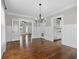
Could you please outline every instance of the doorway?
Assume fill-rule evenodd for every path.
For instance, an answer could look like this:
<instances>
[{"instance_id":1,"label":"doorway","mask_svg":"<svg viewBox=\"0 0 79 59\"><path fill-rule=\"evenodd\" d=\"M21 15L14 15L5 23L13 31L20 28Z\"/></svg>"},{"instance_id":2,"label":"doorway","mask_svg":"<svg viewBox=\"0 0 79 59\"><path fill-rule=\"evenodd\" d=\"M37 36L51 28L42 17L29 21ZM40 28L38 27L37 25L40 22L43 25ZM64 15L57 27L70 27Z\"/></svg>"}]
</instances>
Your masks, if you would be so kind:
<instances>
[{"instance_id":1,"label":"doorway","mask_svg":"<svg viewBox=\"0 0 79 59\"><path fill-rule=\"evenodd\" d=\"M32 22L26 21L28 20L21 19L15 20L17 19L13 19L12 22L12 32L13 30L12 35L12 40L17 41L15 40L19 40L20 41L20 45L21 47L24 46L29 46L27 45L31 43L32 28Z\"/></svg>"}]
</instances>

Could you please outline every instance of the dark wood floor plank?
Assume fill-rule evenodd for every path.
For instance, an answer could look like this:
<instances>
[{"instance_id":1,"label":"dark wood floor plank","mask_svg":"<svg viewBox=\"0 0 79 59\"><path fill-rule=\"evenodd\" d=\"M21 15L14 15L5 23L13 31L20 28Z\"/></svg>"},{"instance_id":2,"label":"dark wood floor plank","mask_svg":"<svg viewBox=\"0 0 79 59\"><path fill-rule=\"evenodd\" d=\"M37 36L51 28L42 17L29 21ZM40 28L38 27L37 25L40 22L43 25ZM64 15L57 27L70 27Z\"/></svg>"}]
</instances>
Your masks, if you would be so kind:
<instances>
[{"instance_id":1,"label":"dark wood floor plank","mask_svg":"<svg viewBox=\"0 0 79 59\"><path fill-rule=\"evenodd\" d=\"M43 40L42 44L40 39L34 39L36 40L33 39L32 45L31 43L27 49L27 47L21 48L20 49L19 41L15 42L9 42L7 45L7 49L5 53L4 54L3 59L74 59L72 58L76 59L76 49L74 48L69 47L61 44L62 43L53 42L45 40Z\"/></svg>"}]
</instances>

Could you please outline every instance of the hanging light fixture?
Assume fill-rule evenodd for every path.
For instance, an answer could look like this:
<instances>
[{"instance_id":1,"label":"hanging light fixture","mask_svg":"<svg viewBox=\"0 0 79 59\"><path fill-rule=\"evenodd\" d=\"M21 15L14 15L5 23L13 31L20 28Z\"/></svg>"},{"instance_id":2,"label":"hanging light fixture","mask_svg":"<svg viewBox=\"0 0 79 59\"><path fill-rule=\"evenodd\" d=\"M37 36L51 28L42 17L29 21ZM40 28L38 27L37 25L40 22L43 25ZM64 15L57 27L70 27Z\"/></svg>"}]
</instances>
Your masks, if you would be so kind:
<instances>
[{"instance_id":1,"label":"hanging light fixture","mask_svg":"<svg viewBox=\"0 0 79 59\"><path fill-rule=\"evenodd\" d=\"M39 4L39 10L40 12L38 17L36 21L36 22L41 23L45 22L47 20L42 16L41 9L42 4L40 2Z\"/></svg>"},{"instance_id":2,"label":"hanging light fixture","mask_svg":"<svg viewBox=\"0 0 79 59\"><path fill-rule=\"evenodd\" d=\"M42 4L40 2L39 7L40 8L39 19L40 23L42 23L44 19L43 18L41 12L41 8Z\"/></svg>"}]
</instances>

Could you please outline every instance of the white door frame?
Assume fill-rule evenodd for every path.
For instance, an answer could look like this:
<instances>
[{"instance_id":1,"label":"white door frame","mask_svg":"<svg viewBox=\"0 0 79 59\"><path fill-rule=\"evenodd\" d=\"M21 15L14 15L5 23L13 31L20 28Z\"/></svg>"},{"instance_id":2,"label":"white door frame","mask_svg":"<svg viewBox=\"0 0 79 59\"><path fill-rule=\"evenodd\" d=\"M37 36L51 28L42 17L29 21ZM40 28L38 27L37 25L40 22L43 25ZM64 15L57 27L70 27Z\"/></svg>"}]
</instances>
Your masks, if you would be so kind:
<instances>
[{"instance_id":1,"label":"white door frame","mask_svg":"<svg viewBox=\"0 0 79 59\"><path fill-rule=\"evenodd\" d=\"M62 25L62 30L63 30L63 26L64 26L64 15L62 14L61 15L57 15L57 16L51 17L51 20L53 20L60 17L62 18L61 21L62 22L61 25ZM62 36L61 38L63 38L63 34L61 34ZM53 36L53 40L54 40L54 36ZM52 21L51 21L51 24L52 24ZM54 27L53 25L52 27ZM54 33L53 34L54 35ZM54 21L53 21L54 22ZM54 28L53 28L54 29ZM62 32L63 32L63 31Z\"/></svg>"}]
</instances>

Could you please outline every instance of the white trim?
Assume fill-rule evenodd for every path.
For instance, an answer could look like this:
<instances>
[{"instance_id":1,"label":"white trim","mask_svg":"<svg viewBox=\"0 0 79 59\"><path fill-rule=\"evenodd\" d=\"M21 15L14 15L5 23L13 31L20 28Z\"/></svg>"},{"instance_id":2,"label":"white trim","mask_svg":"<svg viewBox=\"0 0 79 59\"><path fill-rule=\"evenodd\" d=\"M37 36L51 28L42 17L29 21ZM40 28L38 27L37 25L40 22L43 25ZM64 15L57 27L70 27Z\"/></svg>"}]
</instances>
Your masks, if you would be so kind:
<instances>
[{"instance_id":1,"label":"white trim","mask_svg":"<svg viewBox=\"0 0 79 59\"><path fill-rule=\"evenodd\" d=\"M52 17L51 18L51 19L55 19L59 17L62 17L63 19L64 15L62 14L60 14L60 15Z\"/></svg>"},{"instance_id":2,"label":"white trim","mask_svg":"<svg viewBox=\"0 0 79 59\"><path fill-rule=\"evenodd\" d=\"M22 19L24 18L18 18L20 22L21 21L25 21L31 23L32 23L32 20Z\"/></svg>"},{"instance_id":3,"label":"white trim","mask_svg":"<svg viewBox=\"0 0 79 59\"><path fill-rule=\"evenodd\" d=\"M63 44L67 46L74 47L72 48L77 48L77 35L76 37L77 33L77 24L65 24L63 28L63 30L62 35L63 33L62 44Z\"/></svg>"},{"instance_id":4,"label":"white trim","mask_svg":"<svg viewBox=\"0 0 79 59\"><path fill-rule=\"evenodd\" d=\"M51 14L47 14L49 15L45 17L48 18L53 15L57 13L62 12L71 8L76 7L77 7L77 4L72 4L74 5L70 5L65 7L61 9L59 9L55 11L51 12Z\"/></svg>"},{"instance_id":5,"label":"white trim","mask_svg":"<svg viewBox=\"0 0 79 59\"><path fill-rule=\"evenodd\" d=\"M31 19L35 19L35 17L31 16L24 15L17 13L7 11L5 12L9 15L15 15L21 17L23 17Z\"/></svg>"},{"instance_id":6,"label":"white trim","mask_svg":"<svg viewBox=\"0 0 79 59\"><path fill-rule=\"evenodd\" d=\"M46 18L48 18L53 15L57 13L62 12L69 9L77 6L77 4L71 4L73 5L66 6L63 8L61 8L57 10L53 11L46 16ZM36 17L24 15L17 13L7 11L5 12L9 15L14 15L27 18L34 20L38 17Z\"/></svg>"},{"instance_id":7,"label":"white trim","mask_svg":"<svg viewBox=\"0 0 79 59\"><path fill-rule=\"evenodd\" d=\"M61 23L62 21L61 26L62 24L62 29L61 31L64 32L62 30L63 30L64 22L64 16L65 15L61 14L60 15L52 17L51 16L51 20L53 20L60 17L62 18ZM63 34L61 32L62 37L61 38L63 37Z\"/></svg>"}]
</instances>

